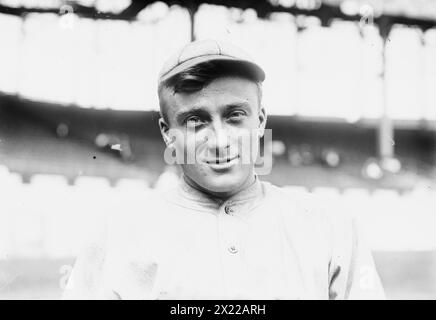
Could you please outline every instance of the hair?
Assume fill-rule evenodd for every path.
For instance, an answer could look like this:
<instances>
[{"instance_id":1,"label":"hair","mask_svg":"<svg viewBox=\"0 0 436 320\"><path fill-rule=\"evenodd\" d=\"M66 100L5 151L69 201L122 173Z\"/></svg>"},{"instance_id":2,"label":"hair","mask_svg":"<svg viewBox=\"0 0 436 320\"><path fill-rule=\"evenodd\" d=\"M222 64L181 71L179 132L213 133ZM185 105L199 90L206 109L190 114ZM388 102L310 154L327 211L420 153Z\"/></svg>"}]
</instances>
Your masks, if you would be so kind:
<instances>
[{"instance_id":1,"label":"hair","mask_svg":"<svg viewBox=\"0 0 436 320\"><path fill-rule=\"evenodd\" d=\"M165 111L166 107L166 101L163 93L166 89L170 89L173 94L180 93L193 93L201 90L214 80L221 77L228 76L240 77L254 82L258 88L258 96L259 106L261 105L262 95L262 84L259 80L252 66L242 63L239 61L226 61L219 60L215 61L207 61L191 67L177 74L160 84L158 90L160 110L160 116L168 123L167 116Z\"/></svg>"}]
</instances>

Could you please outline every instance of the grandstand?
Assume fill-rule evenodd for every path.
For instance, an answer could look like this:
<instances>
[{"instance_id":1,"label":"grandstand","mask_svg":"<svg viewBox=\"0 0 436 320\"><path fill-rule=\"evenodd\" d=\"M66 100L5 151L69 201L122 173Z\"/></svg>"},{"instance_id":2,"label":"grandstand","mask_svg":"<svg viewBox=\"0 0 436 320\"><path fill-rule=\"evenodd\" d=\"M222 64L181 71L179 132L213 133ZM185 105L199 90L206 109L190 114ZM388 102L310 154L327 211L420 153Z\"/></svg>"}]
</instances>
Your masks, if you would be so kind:
<instances>
[{"instance_id":1,"label":"grandstand","mask_svg":"<svg viewBox=\"0 0 436 320\"><path fill-rule=\"evenodd\" d=\"M159 1L85 1L0 1L0 235L0 298L59 298L61 283L81 245L83 235L90 231L102 212L110 212L113 201L121 202L126 207L145 204L153 194L166 167L163 158L164 148L157 125L158 111L156 90L158 70L168 53L192 39L213 37L233 41L253 54L266 70L267 78L264 88L264 102L269 114L267 126L273 130L273 171L262 178L284 187L292 194L309 191L335 204L335 209L357 216L363 225L389 298L436 298L436 210L434 205L436 173L436 9L433 1L369 1L318 1Z\"/></svg>"}]
</instances>

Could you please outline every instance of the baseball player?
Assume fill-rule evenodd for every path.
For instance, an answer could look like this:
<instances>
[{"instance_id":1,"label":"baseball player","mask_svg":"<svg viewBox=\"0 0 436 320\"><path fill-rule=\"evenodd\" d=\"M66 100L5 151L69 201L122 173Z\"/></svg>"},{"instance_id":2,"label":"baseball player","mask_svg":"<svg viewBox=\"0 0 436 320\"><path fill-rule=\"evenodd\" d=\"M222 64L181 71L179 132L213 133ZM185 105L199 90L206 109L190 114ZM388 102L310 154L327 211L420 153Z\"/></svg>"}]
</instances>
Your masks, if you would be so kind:
<instances>
[{"instance_id":1,"label":"baseball player","mask_svg":"<svg viewBox=\"0 0 436 320\"><path fill-rule=\"evenodd\" d=\"M369 249L365 245L353 218L335 213L335 206L322 205L310 196L298 196L266 182L262 182L256 174L253 154L257 153L259 141L264 134L267 116L262 100L262 83L266 76L261 67L242 51L231 44L213 40L203 40L189 43L166 62L160 74L158 90L160 109L159 127L167 147L165 160L172 159L169 155L174 155L182 173L179 184L161 195L139 199L127 210L121 207L106 219L77 260L64 295L65 299L350 299L384 299L383 289Z\"/></svg>"}]
</instances>

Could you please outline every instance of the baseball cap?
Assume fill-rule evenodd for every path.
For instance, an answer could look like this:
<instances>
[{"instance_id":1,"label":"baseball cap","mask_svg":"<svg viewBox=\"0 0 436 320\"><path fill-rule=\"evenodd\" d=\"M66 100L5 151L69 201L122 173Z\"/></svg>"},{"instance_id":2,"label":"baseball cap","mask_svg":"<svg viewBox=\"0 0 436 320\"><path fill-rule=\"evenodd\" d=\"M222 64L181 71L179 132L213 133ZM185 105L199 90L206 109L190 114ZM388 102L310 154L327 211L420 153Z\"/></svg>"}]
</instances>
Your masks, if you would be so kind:
<instances>
[{"instance_id":1,"label":"baseball cap","mask_svg":"<svg viewBox=\"0 0 436 320\"><path fill-rule=\"evenodd\" d=\"M265 78L265 73L261 67L245 52L243 50L228 42L220 41L213 39L206 39L191 42L183 47L174 55L169 58L164 64L159 74L159 84L188 69L189 68L202 63L212 61L227 61L238 64L241 67L245 68L255 76L257 80L262 82Z\"/></svg>"}]
</instances>

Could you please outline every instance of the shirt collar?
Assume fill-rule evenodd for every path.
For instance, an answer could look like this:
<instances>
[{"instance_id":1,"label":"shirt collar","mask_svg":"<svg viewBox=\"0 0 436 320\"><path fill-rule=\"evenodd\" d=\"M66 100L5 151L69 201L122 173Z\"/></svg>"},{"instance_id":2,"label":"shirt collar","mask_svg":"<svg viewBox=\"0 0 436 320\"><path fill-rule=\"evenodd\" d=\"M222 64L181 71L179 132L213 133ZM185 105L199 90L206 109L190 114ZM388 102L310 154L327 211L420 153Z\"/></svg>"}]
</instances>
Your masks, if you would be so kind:
<instances>
[{"instance_id":1,"label":"shirt collar","mask_svg":"<svg viewBox=\"0 0 436 320\"><path fill-rule=\"evenodd\" d=\"M167 197L168 200L179 205L190 209L202 211L211 211L216 212L226 207L230 208L233 213L246 211L256 205L263 197L263 192L262 185L256 174L255 176L255 181L249 186L229 198L225 200L215 198L189 185L182 176L179 184L171 198Z\"/></svg>"}]
</instances>

